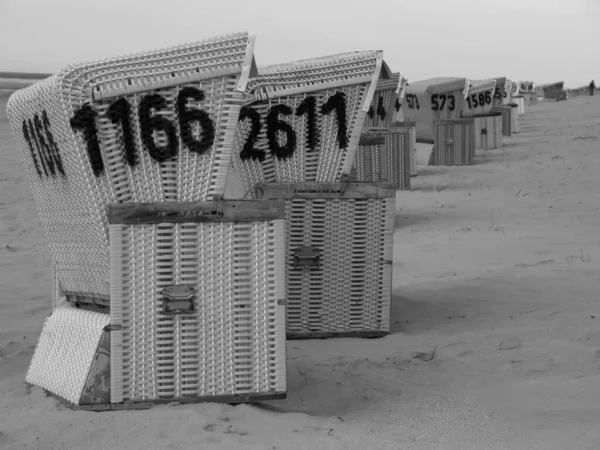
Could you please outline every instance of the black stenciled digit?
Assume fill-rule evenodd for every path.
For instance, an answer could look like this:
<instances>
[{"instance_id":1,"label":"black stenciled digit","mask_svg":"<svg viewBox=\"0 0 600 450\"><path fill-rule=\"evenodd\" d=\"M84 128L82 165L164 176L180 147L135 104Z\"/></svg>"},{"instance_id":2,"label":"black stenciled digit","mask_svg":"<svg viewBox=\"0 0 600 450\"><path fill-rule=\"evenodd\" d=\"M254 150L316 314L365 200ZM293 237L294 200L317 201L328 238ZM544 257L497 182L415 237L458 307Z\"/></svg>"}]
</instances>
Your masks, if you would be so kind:
<instances>
[{"instance_id":1,"label":"black stenciled digit","mask_svg":"<svg viewBox=\"0 0 600 450\"><path fill-rule=\"evenodd\" d=\"M441 94L439 97L441 103L440 104L440 110L443 110L446 103L446 96L445 94Z\"/></svg>"},{"instance_id":2,"label":"black stenciled digit","mask_svg":"<svg viewBox=\"0 0 600 450\"><path fill-rule=\"evenodd\" d=\"M432 110L435 111L439 110L438 95L439 94L433 94L431 97Z\"/></svg>"},{"instance_id":3,"label":"black stenciled digit","mask_svg":"<svg viewBox=\"0 0 600 450\"><path fill-rule=\"evenodd\" d=\"M487 105L491 104L492 100L490 91L486 91L485 96L485 100Z\"/></svg>"},{"instance_id":4,"label":"black stenciled digit","mask_svg":"<svg viewBox=\"0 0 600 450\"><path fill-rule=\"evenodd\" d=\"M29 118L27 121L30 139L31 138L35 144L35 148L39 157L42 166L46 177L49 177L51 173L50 168L47 162L44 153L43 155L44 150L42 147L32 121Z\"/></svg>"},{"instance_id":5,"label":"black stenciled digit","mask_svg":"<svg viewBox=\"0 0 600 450\"><path fill-rule=\"evenodd\" d=\"M97 114L91 107L90 105L85 105L79 109L70 120L70 124L73 129L83 133L86 145L89 161L94 175L98 177L104 172L104 163L101 154L96 125L95 121Z\"/></svg>"},{"instance_id":6,"label":"black stenciled digit","mask_svg":"<svg viewBox=\"0 0 600 450\"><path fill-rule=\"evenodd\" d=\"M308 95L298 107L295 112L296 116L307 115L307 140L306 144L310 152L315 151L318 145L317 113L316 106L316 98Z\"/></svg>"},{"instance_id":7,"label":"black stenciled digit","mask_svg":"<svg viewBox=\"0 0 600 450\"><path fill-rule=\"evenodd\" d=\"M259 113L251 107L246 106L241 109L239 121L243 121L249 119L251 124L251 128L240 155L241 160L255 159L263 162L266 156L264 151L254 148L255 143L258 138L261 128L261 118Z\"/></svg>"},{"instance_id":8,"label":"black stenciled digit","mask_svg":"<svg viewBox=\"0 0 600 450\"><path fill-rule=\"evenodd\" d=\"M175 127L170 121L165 118L156 115L152 117L152 110L160 110L166 108L166 102L164 98L157 94L151 94L145 96L141 101L138 112L141 129L141 137L144 145L153 159L158 162L163 162L177 155L179 149ZM163 146L158 146L155 141L154 135L153 131L161 131L165 133L167 137L167 143Z\"/></svg>"},{"instance_id":9,"label":"black stenciled digit","mask_svg":"<svg viewBox=\"0 0 600 450\"><path fill-rule=\"evenodd\" d=\"M474 93L473 95L472 93L471 98L473 105L473 107L476 108L479 106L479 101L478 103L477 97Z\"/></svg>"},{"instance_id":10,"label":"black stenciled digit","mask_svg":"<svg viewBox=\"0 0 600 450\"><path fill-rule=\"evenodd\" d=\"M478 99L481 106L485 105L485 95L482 91L480 94L479 92Z\"/></svg>"},{"instance_id":11,"label":"black stenciled digit","mask_svg":"<svg viewBox=\"0 0 600 450\"><path fill-rule=\"evenodd\" d=\"M418 97L414 94L408 94L406 95L408 106L411 109L415 109L419 110L420 108Z\"/></svg>"},{"instance_id":12,"label":"black stenciled digit","mask_svg":"<svg viewBox=\"0 0 600 450\"><path fill-rule=\"evenodd\" d=\"M454 95L453 94L449 94L451 95L448 95L448 110L450 111L454 111L456 106L456 100Z\"/></svg>"},{"instance_id":13,"label":"black stenciled digit","mask_svg":"<svg viewBox=\"0 0 600 450\"><path fill-rule=\"evenodd\" d=\"M471 100L470 96L469 98L468 96L466 99L468 106L469 109L472 109Z\"/></svg>"},{"instance_id":14,"label":"black stenciled digit","mask_svg":"<svg viewBox=\"0 0 600 450\"><path fill-rule=\"evenodd\" d=\"M292 127L287 123L279 120L279 114L286 115L292 115L292 110L289 106L282 104L278 104L271 108L267 116L267 135L269 147L272 155L280 159L286 159L292 156L295 150L296 136ZM284 145L280 145L278 139L278 135L280 132L284 133L286 137Z\"/></svg>"},{"instance_id":15,"label":"black stenciled digit","mask_svg":"<svg viewBox=\"0 0 600 450\"><path fill-rule=\"evenodd\" d=\"M322 105L321 112L324 116L334 111L336 111L338 128L337 129L337 139L340 149L345 149L347 146L347 135L346 112L346 100L345 96L342 92L338 92L330 97L325 104Z\"/></svg>"},{"instance_id":16,"label":"black stenciled digit","mask_svg":"<svg viewBox=\"0 0 600 450\"><path fill-rule=\"evenodd\" d=\"M131 124L131 108L129 103L124 97L112 103L107 112L108 118L116 125L121 124L123 144L125 152L125 158L128 165L132 167L137 164L137 155L136 148L133 136L133 130Z\"/></svg>"},{"instance_id":17,"label":"black stenciled digit","mask_svg":"<svg viewBox=\"0 0 600 450\"><path fill-rule=\"evenodd\" d=\"M197 109L186 109L186 99L191 98L198 102L202 101L206 98L204 92L194 87L185 87L179 92L177 102L177 108L180 126L182 142L190 151L200 154L204 154L213 146L215 138L215 126L208 113L205 111ZM199 141L195 139L192 133L191 124L198 121L202 130L202 137Z\"/></svg>"},{"instance_id":18,"label":"black stenciled digit","mask_svg":"<svg viewBox=\"0 0 600 450\"><path fill-rule=\"evenodd\" d=\"M56 156L54 154L54 149L51 149L44 137L44 132L41 120L37 114L35 114L33 123L35 132L36 139L39 144L40 153L43 161L52 175L52 176L56 176L57 169L55 165Z\"/></svg>"},{"instance_id":19,"label":"black stenciled digit","mask_svg":"<svg viewBox=\"0 0 600 450\"><path fill-rule=\"evenodd\" d=\"M49 118L45 109L42 113L42 122L43 126L49 146L55 156L55 162L59 171L62 175L66 175L62 161L62 158L57 144L51 131Z\"/></svg>"},{"instance_id":20,"label":"black stenciled digit","mask_svg":"<svg viewBox=\"0 0 600 450\"><path fill-rule=\"evenodd\" d=\"M386 111L384 105L384 97L382 96L380 96L378 101L377 114L379 116L380 120L385 120L386 115Z\"/></svg>"},{"instance_id":21,"label":"black stenciled digit","mask_svg":"<svg viewBox=\"0 0 600 450\"><path fill-rule=\"evenodd\" d=\"M27 121L23 119L22 126L22 130L24 137L28 144L35 167L39 177L43 176L42 175L42 172L39 166L38 161L36 155L36 151L34 148L31 138L29 134Z\"/></svg>"}]
</instances>

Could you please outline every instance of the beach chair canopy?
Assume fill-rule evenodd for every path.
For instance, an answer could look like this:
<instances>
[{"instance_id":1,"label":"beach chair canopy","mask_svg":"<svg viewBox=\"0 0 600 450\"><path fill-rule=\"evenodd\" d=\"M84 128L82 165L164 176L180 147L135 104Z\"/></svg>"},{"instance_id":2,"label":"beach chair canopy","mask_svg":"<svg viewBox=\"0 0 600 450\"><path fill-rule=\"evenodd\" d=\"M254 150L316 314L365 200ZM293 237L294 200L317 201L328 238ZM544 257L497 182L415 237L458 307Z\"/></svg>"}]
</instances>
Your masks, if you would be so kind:
<instances>
[{"instance_id":1,"label":"beach chair canopy","mask_svg":"<svg viewBox=\"0 0 600 450\"><path fill-rule=\"evenodd\" d=\"M440 77L410 83L404 89L404 99L401 106L404 119L416 123L416 140L423 142L433 142L433 125L435 120L451 120L460 118L463 106L467 78L449 77Z\"/></svg>"}]
</instances>

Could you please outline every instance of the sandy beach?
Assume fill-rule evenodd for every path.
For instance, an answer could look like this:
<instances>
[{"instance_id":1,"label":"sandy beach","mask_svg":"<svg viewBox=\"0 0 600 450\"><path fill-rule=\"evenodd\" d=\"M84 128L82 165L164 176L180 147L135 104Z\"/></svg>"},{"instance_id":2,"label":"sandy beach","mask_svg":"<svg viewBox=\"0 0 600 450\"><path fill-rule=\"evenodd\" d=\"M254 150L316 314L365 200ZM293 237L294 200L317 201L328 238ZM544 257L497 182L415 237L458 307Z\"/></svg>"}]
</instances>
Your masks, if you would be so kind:
<instances>
[{"instance_id":1,"label":"sandy beach","mask_svg":"<svg viewBox=\"0 0 600 450\"><path fill-rule=\"evenodd\" d=\"M325 450L329 449L552 450L599 449L600 443L600 310L598 293L600 260L600 204L593 200L600 190L600 96L533 105L521 119L521 133L505 138L501 149L478 153L474 165L465 167L420 167L411 192L397 192L392 333L383 339L343 339L288 341L288 399L257 405L234 406L210 404L160 406L150 410L94 413L70 410L23 381L45 318L51 312L51 258L6 116L7 93L0 95L0 449L198 449Z\"/></svg>"}]
</instances>

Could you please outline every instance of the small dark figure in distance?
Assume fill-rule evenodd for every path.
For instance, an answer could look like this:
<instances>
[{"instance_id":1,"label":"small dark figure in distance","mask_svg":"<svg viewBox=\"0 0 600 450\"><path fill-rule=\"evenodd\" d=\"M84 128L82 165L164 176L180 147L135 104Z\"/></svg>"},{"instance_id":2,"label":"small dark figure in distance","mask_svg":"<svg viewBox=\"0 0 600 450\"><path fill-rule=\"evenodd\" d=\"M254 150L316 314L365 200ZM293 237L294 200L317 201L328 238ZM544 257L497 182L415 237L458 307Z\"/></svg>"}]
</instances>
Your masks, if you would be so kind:
<instances>
[{"instance_id":1,"label":"small dark figure in distance","mask_svg":"<svg viewBox=\"0 0 600 450\"><path fill-rule=\"evenodd\" d=\"M589 88L590 97L594 95L595 88L596 90L595 84L593 79L590 83Z\"/></svg>"}]
</instances>

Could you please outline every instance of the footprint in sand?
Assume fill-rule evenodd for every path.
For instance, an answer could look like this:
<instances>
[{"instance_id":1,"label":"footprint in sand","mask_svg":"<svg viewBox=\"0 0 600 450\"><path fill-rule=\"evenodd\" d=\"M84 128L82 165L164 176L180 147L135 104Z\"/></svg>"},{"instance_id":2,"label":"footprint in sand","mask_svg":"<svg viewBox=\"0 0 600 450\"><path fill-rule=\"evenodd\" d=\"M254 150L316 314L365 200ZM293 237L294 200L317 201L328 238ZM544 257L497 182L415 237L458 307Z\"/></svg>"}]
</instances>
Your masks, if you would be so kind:
<instances>
[{"instance_id":1,"label":"footprint in sand","mask_svg":"<svg viewBox=\"0 0 600 450\"><path fill-rule=\"evenodd\" d=\"M552 357L551 359L538 361L528 362L523 364L522 368L527 376L533 377L537 377L545 375L549 373L553 370L554 366Z\"/></svg>"},{"instance_id":2,"label":"footprint in sand","mask_svg":"<svg viewBox=\"0 0 600 450\"><path fill-rule=\"evenodd\" d=\"M17 342L13 341L9 341L0 345L0 358L9 358L17 355L22 351L23 345Z\"/></svg>"},{"instance_id":3,"label":"footprint in sand","mask_svg":"<svg viewBox=\"0 0 600 450\"><path fill-rule=\"evenodd\" d=\"M588 346L600 346L600 332L591 332L577 339L575 339L572 341Z\"/></svg>"},{"instance_id":4,"label":"footprint in sand","mask_svg":"<svg viewBox=\"0 0 600 450\"><path fill-rule=\"evenodd\" d=\"M203 427L203 431L210 432L220 432L224 434L234 434L242 436L248 435L250 433L247 431L230 424L222 426L214 424L208 424ZM225 417L220 419L225 422L228 422L232 419Z\"/></svg>"},{"instance_id":5,"label":"footprint in sand","mask_svg":"<svg viewBox=\"0 0 600 450\"><path fill-rule=\"evenodd\" d=\"M518 349L522 347L522 342L520 338L516 336L512 336L507 338L500 342L498 349L502 351L507 350L514 350Z\"/></svg>"},{"instance_id":6,"label":"footprint in sand","mask_svg":"<svg viewBox=\"0 0 600 450\"><path fill-rule=\"evenodd\" d=\"M5 445L9 443L9 436L5 433L0 431L0 445Z\"/></svg>"}]
</instances>

